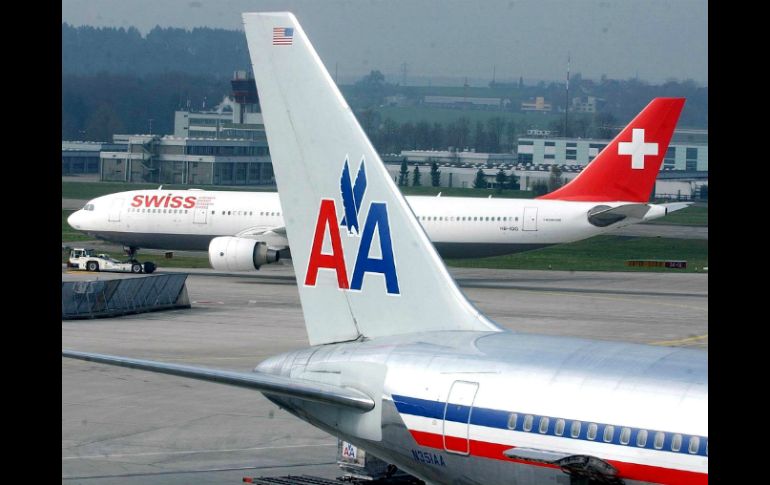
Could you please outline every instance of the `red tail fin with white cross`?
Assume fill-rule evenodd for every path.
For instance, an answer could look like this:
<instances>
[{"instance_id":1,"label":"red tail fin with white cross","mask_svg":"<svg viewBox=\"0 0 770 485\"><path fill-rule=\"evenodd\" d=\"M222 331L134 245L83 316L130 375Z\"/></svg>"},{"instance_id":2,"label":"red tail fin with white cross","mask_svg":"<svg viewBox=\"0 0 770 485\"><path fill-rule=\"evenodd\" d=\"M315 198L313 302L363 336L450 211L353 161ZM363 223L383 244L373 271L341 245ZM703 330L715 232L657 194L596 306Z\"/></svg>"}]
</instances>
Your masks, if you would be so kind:
<instances>
[{"instance_id":1,"label":"red tail fin with white cross","mask_svg":"<svg viewBox=\"0 0 770 485\"><path fill-rule=\"evenodd\" d=\"M651 195L655 181L683 106L685 102L685 98L656 98L646 106L596 158L574 179L564 186L539 198L559 200L608 202L613 201L647 202Z\"/></svg>"}]
</instances>

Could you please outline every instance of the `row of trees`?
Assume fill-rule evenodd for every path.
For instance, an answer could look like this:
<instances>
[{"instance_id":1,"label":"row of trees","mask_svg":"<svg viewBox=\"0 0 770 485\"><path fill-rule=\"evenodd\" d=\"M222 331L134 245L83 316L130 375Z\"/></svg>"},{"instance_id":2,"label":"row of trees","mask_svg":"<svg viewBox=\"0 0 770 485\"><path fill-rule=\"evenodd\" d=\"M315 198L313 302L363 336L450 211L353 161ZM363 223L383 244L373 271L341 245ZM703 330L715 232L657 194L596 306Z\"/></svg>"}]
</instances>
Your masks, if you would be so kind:
<instances>
[{"instance_id":1,"label":"row of trees","mask_svg":"<svg viewBox=\"0 0 770 485\"><path fill-rule=\"evenodd\" d=\"M472 148L479 152L511 152L517 136L516 124L512 121L506 121L499 117L490 118L485 123L478 121L474 126L466 116L446 123L423 121L399 123L389 118L380 122L380 115L372 110L364 110L358 116L369 138L380 153L399 153L403 150L446 150L449 146L457 149Z\"/></svg>"},{"instance_id":2,"label":"row of trees","mask_svg":"<svg viewBox=\"0 0 770 485\"><path fill-rule=\"evenodd\" d=\"M501 192L504 189L508 189L519 190L519 185L518 177L513 174L507 175L501 167L496 174L495 179L497 192ZM409 186L409 172L406 160L401 163L398 182L398 186ZM431 163L430 175L432 187L440 187L440 171L435 161ZM487 189L488 185L483 169L478 169L473 186L476 189ZM418 165L415 165L412 175L411 186L418 187L422 186L422 174Z\"/></svg>"},{"instance_id":3,"label":"row of trees","mask_svg":"<svg viewBox=\"0 0 770 485\"><path fill-rule=\"evenodd\" d=\"M403 160L400 168L398 186L408 186L408 176L409 172L406 160ZM430 175L431 181L431 186L436 187L440 186L440 171L436 162L434 161L431 165ZM419 166L415 166L413 171L412 182L412 186L418 187L422 185L421 178L422 180L422 175L419 169Z\"/></svg>"}]
</instances>

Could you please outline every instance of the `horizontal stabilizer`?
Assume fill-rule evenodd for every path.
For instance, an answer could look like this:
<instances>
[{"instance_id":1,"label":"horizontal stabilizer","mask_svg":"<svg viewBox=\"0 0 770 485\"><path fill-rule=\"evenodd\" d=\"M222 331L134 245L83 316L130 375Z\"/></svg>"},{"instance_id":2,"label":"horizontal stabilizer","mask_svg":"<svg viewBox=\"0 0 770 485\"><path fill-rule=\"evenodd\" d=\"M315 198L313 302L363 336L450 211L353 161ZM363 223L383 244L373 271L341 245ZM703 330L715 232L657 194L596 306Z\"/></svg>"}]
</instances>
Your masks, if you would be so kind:
<instances>
[{"instance_id":1,"label":"horizontal stabilizer","mask_svg":"<svg viewBox=\"0 0 770 485\"><path fill-rule=\"evenodd\" d=\"M137 359L102 354L62 350L62 356L81 360L166 374L257 390L269 394L273 394L336 406L342 406L364 412L372 410L375 405L373 399L358 390L305 380L295 379L257 372L245 373Z\"/></svg>"},{"instance_id":2,"label":"horizontal stabilizer","mask_svg":"<svg viewBox=\"0 0 770 485\"><path fill-rule=\"evenodd\" d=\"M588 219L591 224L598 227L605 227L629 218L639 220L643 220L650 208L649 204L626 204L616 207L612 207L605 205L599 205L594 207L588 211Z\"/></svg>"},{"instance_id":3,"label":"horizontal stabilizer","mask_svg":"<svg viewBox=\"0 0 770 485\"><path fill-rule=\"evenodd\" d=\"M666 214L680 210L690 206L694 202L676 202L670 203L661 204L666 210Z\"/></svg>"}]
</instances>

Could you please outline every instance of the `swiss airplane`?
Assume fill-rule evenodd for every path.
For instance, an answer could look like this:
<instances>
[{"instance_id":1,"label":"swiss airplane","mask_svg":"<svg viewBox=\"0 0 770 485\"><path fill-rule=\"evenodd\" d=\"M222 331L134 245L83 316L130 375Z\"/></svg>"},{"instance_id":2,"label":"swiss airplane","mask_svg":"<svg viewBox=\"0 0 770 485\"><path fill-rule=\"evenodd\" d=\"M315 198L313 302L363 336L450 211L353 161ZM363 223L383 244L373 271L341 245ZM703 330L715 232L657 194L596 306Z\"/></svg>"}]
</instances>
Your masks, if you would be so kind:
<instances>
[{"instance_id":1,"label":"swiss airplane","mask_svg":"<svg viewBox=\"0 0 770 485\"><path fill-rule=\"evenodd\" d=\"M654 100L627 126L634 126L630 135L616 138L572 181L553 192L536 199L503 199L411 196L405 197L420 223L442 257L455 258L480 257L514 253L588 238L627 225L661 217L672 211L687 207L688 203L654 204L648 203L669 142L684 102L679 100ZM95 198L67 219L70 225L95 237L127 246L132 257L138 248L208 251L211 267L221 270L252 270L279 260L288 248L283 210L277 193L189 190L157 190L127 191ZM346 166L347 189L354 191L360 180L366 181L365 169L351 158Z\"/></svg>"},{"instance_id":2,"label":"swiss airplane","mask_svg":"<svg viewBox=\"0 0 770 485\"><path fill-rule=\"evenodd\" d=\"M708 388L707 351L519 333L504 330L480 313L461 293L407 202L394 183L293 14L288 13L248 13L243 15L246 36L261 100L310 347L269 358L247 373L65 350L62 356L255 389L288 412L432 484L523 484L564 483L586 478L612 483L706 484L708 480ZM682 99L657 99L611 143L610 148L634 142L636 130L643 130L645 142L665 145Z\"/></svg>"}]
</instances>

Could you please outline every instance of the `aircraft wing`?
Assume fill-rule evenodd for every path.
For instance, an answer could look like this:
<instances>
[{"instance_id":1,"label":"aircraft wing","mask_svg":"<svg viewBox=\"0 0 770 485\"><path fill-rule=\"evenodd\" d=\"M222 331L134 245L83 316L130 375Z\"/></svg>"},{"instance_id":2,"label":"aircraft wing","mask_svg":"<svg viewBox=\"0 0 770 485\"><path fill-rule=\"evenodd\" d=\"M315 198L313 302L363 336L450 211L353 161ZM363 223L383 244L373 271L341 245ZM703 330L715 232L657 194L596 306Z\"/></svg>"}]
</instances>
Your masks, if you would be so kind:
<instances>
[{"instance_id":1,"label":"aircraft wing","mask_svg":"<svg viewBox=\"0 0 770 485\"><path fill-rule=\"evenodd\" d=\"M507 450L502 453L508 458L559 466L566 473L573 476L587 478L604 483L622 483L617 480L617 469L609 463L597 457L588 455L579 455L540 449L516 447Z\"/></svg>"},{"instance_id":2,"label":"aircraft wing","mask_svg":"<svg viewBox=\"0 0 770 485\"><path fill-rule=\"evenodd\" d=\"M350 408L363 412L373 409L375 405L374 399L355 389L314 382L309 380L295 379L258 372L247 373L168 363L101 354L66 350L62 350L62 357L137 369L241 387L260 391L268 394L272 394Z\"/></svg>"},{"instance_id":3,"label":"aircraft wing","mask_svg":"<svg viewBox=\"0 0 770 485\"><path fill-rule=\"evenodd\" d=\"M285 226L255 226L241 231L234 236L238 237L242 237L246 238L262 236L267 235L277 235L285 237L286 235L286 230Z\"/></svg>"}]
</instances>

